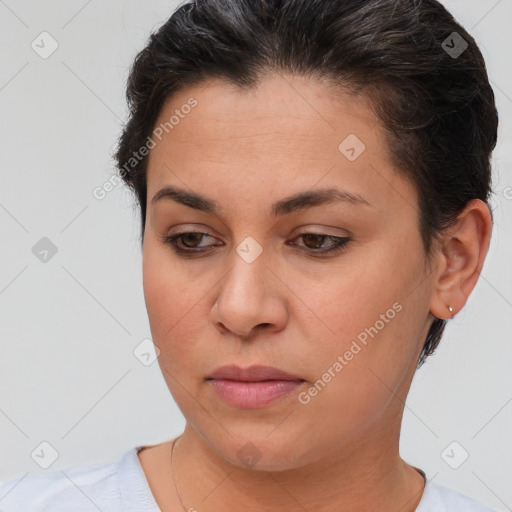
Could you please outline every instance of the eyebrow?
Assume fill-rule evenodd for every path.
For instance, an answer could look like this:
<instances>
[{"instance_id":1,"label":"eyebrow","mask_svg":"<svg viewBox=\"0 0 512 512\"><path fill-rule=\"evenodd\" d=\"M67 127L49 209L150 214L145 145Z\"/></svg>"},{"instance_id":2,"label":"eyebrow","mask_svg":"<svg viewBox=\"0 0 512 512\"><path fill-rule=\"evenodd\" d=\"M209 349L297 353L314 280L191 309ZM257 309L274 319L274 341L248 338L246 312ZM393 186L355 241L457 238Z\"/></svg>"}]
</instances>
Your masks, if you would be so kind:
<instances>
[{"instance_id":1,"label":"eyebrow","mask_svg":"<svg viewBox=\"0 0 512 512\"><path fill-rule=\"evenodd\" d=\"M342 190L334 188L325 188L300 192L277 201L272 204L271 213L274 217L280 216L307 209L313 207L336 202L346 202L355 205L363 205L370 206L369 202L361 196ZM222 209L217 201L200 195L200 194L173 186L166 186L153 195L151 202L152 205L163 199L169 199L188 207L207 213L221 214Z\"/></svg>"}]
</instances>

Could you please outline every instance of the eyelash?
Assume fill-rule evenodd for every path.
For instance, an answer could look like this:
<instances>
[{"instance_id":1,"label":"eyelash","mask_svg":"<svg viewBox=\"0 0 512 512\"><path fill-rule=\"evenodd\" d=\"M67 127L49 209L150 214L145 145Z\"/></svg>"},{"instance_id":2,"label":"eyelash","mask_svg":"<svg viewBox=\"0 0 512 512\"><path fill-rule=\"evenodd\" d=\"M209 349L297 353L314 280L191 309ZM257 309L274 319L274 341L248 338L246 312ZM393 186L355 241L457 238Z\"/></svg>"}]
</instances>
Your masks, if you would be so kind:
<instances>
[{"instance_id":1,"label":"eyelash","mask_svg":"<svg viewBox=\"0 0 512 512\"><path fill-rule=\"evenodd\" d=\"M325 254L334 255L343 251L352 239L349 237L340 237L317 233L304 232L299 234L296 238L310 235L322 237L328 240L335 242L333 246L328 249L318 250L320 249L311 249L301 246L301 249L314 255L316 254L325 255ZM195 248L184 249L178 246L178 240L186 235L193 234L211 236L206 233L192 231L194 232L184 232L169 236L162 237L163 243L169 245L175 253L185 256L191 256L194 254L210 252L216 246L209 246L205 249L193 249Z\"/></svg>"}]
</instances>

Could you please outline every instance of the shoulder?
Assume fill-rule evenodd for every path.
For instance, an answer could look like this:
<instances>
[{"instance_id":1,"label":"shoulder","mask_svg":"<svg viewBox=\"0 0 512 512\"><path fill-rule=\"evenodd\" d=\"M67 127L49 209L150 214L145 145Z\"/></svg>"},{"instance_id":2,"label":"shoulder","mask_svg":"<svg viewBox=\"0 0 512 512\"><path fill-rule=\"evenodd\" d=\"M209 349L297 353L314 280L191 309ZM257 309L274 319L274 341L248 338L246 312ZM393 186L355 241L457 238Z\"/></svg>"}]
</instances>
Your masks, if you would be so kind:
<instances>
[{"instance_id":1,"label":"shoulder","mask_svg":"<svg viewBox=\"0 0 512 512\"><path fill-rule=\"evenodd\" d=\"M424 494L415 512L498 512L496 511L453 489L428 481L425 487Z\"/></svg>"},{"instance_id":2,"label":"shoulder","mask_svg":"<svg viewBox=\"0 0 512 512\"><path fill-rule=\"evenodd\" d=\"M0 511L5 512L55 512L65 510L72 510L76 512L85 512L103 510L108 510L114 512L124 510L118 479L119 470L126 469L130 457L136 456L136 448L132 448L119 459L99 464L73 467L42 475L26 475L6 481L0 483Z\"/></svg>"}]
</instances>

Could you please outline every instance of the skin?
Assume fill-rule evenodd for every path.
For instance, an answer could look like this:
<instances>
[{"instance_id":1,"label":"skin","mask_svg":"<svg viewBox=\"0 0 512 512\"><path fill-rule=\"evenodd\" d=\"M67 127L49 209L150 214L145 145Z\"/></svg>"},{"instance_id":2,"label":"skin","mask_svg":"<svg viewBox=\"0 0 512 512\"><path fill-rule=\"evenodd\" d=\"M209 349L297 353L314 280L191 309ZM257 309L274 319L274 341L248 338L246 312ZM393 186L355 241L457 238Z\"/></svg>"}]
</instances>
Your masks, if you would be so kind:
<instances>
[{"instance_id":1,"label":"skin","mask_svg":"<svg viewBox=\"0 0 512 512\"><path fill-rule=\"evenodd\" d=\"M447 319L462 308L476 283L487 252L492 224L487 206L480 200L471 201L455 225L436 243L430 261L426 257L419 233L417 196L413 184L395 169L386 145L384 129L363 96L354 98L325 84L299 76L269 75L258 86L245 90L216 79L183 90L167 100L154 126L164 122L192 96L199 103L150 151L147 176L148 202L143 251L144 294L154 343L160 350L158 361L170 391L187 421L176 446L174 462L176 479L185 506L206 512L250 506L252 511L297 510L361 512L379 506L380 511L415 511L425 486L422 476L399 456L399 436L404 404L433 315ZM224 404L204 378L223 364L268 364L300 376L306 381L299 390L261 409L243 410ZM171 441L147 447L138 456L155 499L163 511L182 510L175 492L170 466ZM276 218L270 214L271 203L296 193L326 187L339 188L364 197L369 206L340 202L312 207ZM401 308L307 405L298 401L298 394L308 390L367 327L373 326L397 302ZM168 184L217 200L222 210L217 214L201 212L166 198L151 205L154 194ZM179 255L161 240L165 235L195 231L207 233L203 238L181 240L181 247L215 246L212 251L190 259ZM331 256L314 256L314 248L332 246L330 238L310 239L298 236L304 232L353 238L342 251ZM337 147L350 134L355 134L367 148L351 163ZM249 264L235 250L248 235L259 243L263 252ZM250 441L261 456L254 466L245 465L236 454Z\"/></svg>"}]
</instances>

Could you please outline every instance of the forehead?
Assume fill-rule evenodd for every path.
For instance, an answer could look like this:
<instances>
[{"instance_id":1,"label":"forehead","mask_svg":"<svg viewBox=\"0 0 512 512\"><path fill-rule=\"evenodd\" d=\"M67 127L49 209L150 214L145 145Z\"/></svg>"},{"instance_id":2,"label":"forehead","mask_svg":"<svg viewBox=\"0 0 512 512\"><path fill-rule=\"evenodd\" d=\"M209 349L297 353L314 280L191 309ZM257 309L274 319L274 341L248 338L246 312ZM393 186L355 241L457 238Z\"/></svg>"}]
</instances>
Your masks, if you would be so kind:
<instances>
[{"instance_id":1,"label":"forehead","mask_svg":"<svg viewBox=\"0 0 512 512\"><path fill-rule=\"evenodd\" d=\"M186 121L172 128L173 141L187 144L191 136L200 141L222 143L226 138L239 139L239 145L246 147L269 139L278 146L282 141L286 146L296 140L307 148L305 142L333 136L333 141L343 136L344 131L366 136L368 131L380 126L379 120L370 108L370 103L364 95L352 96L340 88L335 90L333 86L305 77L290 75L270 75L254 86L243 89L227 80L214 79L180 91L167 100L160 112L156 125L163 124L193 97L198 105L185 117ZM219 138L218 131L225 137Z\"/></svg>"},{"instance_id":2,"label":"forehead","mask_svg":"<svg viewBox=\"0 0 512 512\"><path fill-rule=\"evenodd\" d=\"M218 192L236 186L239 196L259 194L271 201L271 196L314 187L317 183L323 186L343 184L344 188L372 197L377 204L400 199L397 195L397 188L406 187L398 196L412 192L411 187L393 168L382 125L372 110L368 99L361 95L355 97L342 90L309 78L287 75L270 75L254 87L243 89L224 80L210 80L193 87L185 88L168 99L158 117L155 127L167 126L148 157L148 202L160 188L171 183L190 188L207 196L213 186ZM172 127L168 121L174 116ZM184 107L195 103L193 108Z\"/></svg>"}]
</instances>

